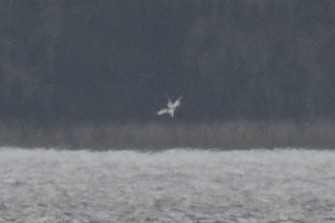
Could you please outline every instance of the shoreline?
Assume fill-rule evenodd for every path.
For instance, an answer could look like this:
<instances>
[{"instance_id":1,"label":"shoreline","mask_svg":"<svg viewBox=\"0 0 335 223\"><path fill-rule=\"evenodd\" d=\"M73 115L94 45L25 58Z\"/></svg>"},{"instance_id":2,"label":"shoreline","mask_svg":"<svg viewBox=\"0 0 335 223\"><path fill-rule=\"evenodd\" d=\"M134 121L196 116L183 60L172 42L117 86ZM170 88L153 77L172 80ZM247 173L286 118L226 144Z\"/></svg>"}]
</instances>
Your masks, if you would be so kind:
<instances>
[{"instance_id":1,"label":"shoreline","mask_svg":"<svg viewBox=\"0 0 335 223\"><path fill-rule=\"evenodd\" d=\"M122 149L147 150L162 150L170 148L198 148L222 150L261 148L311 148L330 149L335 148L335 124L331 122L317 122L305 124L301 124L293 122L258 122L237 121L233 122L189 124L175 123L148 123L142 124L136 123L120 125L104 124L99 125L95 124L81 124L65 127L35 127L29 124L19 125L8 125L0 124L0 146L32 148L66 148L71 149L86 148L90 150L118 150Z\"/></svg>"}]
</instances>

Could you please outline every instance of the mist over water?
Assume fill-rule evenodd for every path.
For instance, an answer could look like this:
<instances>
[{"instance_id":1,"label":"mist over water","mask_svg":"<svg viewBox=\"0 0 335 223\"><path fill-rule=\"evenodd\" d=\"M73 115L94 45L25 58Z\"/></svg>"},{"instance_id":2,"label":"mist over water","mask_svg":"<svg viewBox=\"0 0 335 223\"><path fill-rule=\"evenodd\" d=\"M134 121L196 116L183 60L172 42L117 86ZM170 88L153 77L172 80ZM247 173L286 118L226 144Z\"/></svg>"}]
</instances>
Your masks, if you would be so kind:
<instances>
[{"instance_id":1,"label":"mist over water","mask_svg":"<svg viewBox=\"0 0 335 223\"><path fill-rule=\"evenodd\" d=\"M50 223L63 222L75 223L146 222L294 222L335 222L335 151L328 151L280 149L276 150L218 151L175 149L155 153L130 151L110 151L104 152L53 150L27 150L15 148L0 148L0 222Z\"/></svg>"}]
</instances>

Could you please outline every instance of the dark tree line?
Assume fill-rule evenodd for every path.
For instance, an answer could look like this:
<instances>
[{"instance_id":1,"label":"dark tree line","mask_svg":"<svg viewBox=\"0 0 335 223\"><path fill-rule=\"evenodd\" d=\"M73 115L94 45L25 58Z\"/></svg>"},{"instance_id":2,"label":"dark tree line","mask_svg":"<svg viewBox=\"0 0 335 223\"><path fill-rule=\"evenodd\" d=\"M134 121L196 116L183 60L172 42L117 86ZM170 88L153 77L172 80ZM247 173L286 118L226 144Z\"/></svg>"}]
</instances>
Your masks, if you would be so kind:
<instances>
[{"instance_id":1,"label":"dark tree line","mask_svg":"<svg viewBox=\"0 0 335 223\"><path fill-rule=\"evenodd\" d=\"M335 4L333 0L182 0L41 0L1 0L0 5L0 115L1 121L16 120L40 124L62 122L66 123L83 122L93 123L108 122L151 121L157 119L152 114L165 105L165 91L172 97L184 96L184 104L177 117L179 121L222 121L243 119L252 120L287 120L308 121L318 119L333 119L335 112L335 74L335 26Z\"/></svg>"}]
</instances>

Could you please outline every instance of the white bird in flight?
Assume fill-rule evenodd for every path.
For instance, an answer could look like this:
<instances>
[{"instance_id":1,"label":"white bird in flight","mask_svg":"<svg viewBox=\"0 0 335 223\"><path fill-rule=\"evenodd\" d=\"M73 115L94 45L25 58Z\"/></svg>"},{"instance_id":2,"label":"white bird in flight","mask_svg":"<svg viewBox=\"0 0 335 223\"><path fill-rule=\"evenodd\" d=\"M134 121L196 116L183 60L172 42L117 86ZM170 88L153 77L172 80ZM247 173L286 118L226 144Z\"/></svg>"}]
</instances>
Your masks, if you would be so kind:
<instances>
[{"instance_id":1,"label":"white bird in flight","mask_svg":"<svg viewBox=\"0 0 335 223\"><path fill-rule=\"evenodd\" d=\"M156 113L156 114L160 116L164 114L166 114L170 115L173 120L175 112L175 111L181 104L181 102L182 96L180 97L174 102L173 103L169 97L168 98L167 108L162 109Z\"/></svg>"}]
</instances>

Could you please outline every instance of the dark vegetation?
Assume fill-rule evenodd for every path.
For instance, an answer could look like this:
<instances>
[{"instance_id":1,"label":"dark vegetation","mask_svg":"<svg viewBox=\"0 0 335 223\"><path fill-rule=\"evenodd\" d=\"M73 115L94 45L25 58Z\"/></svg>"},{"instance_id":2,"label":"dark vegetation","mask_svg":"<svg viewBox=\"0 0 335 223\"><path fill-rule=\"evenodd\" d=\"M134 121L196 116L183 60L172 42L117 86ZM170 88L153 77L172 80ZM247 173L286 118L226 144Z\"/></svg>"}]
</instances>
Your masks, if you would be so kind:
<instances>
[{"instance_id":1,"label":"dark vegetation","mask_svg":"<svg viewBox=\"0 0 335 223\"><path fill-rule=\"evenodd\" d=\"M106 1L84 0L0 0L0 97L1 145L40 146L64 146L101 148L124 147L164 147L175 146L237 148L253 146L334 146L335 85L335 22L335 1L331 0L162 0L116 0ZM166 119L153 116L154 112L166 104L165 91L173 98L183 95L183 105L173 123Z\"/></svg>"},{"instance_id":2,"label":"dark vegetation","mask_svg":"<svg viewBox=\"0 0 335 223\"><path fill-rule=\"evenodd\" d=\"M235 122L196 124L186 123L177 125L173 124L151 123L142 124L102 125L78 125L66 128L31 127L31 125L9 126L0 126L0 140L4 146L9 146L38 148L36 147L51 148L76 149L92 149L96 150L119 149L129 149L148 150L153 151L170 148L190 148L213 149L237 149L268 148L268 149L289 147L294 148L333 149L335 144L335 125L328 122L322 122L306 124L299 124L291 122L282 122L278 123L270 122Z\"/></svg>"}]
</instances>

